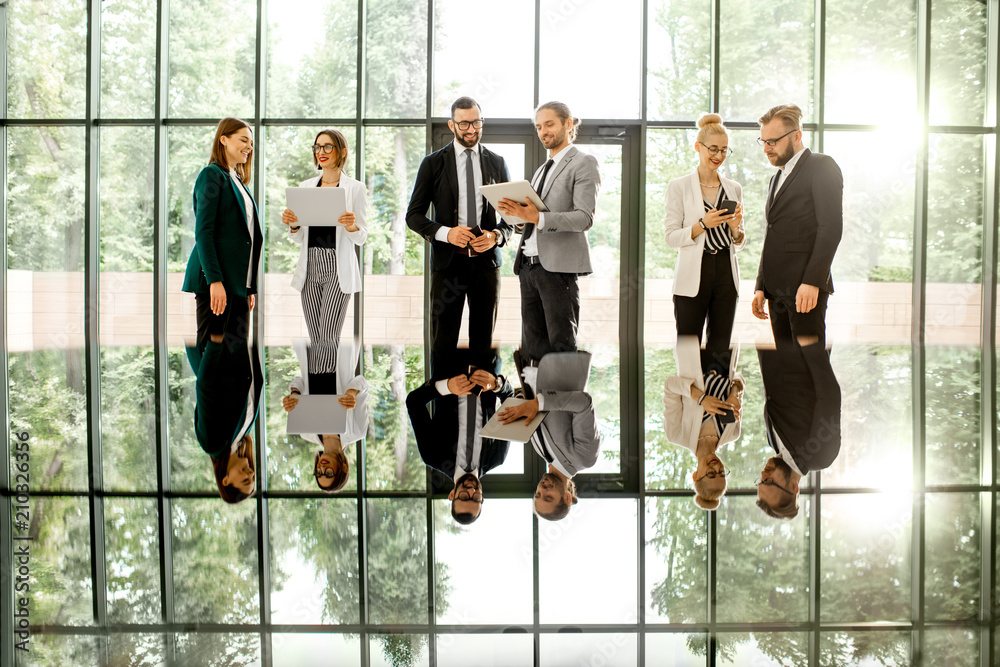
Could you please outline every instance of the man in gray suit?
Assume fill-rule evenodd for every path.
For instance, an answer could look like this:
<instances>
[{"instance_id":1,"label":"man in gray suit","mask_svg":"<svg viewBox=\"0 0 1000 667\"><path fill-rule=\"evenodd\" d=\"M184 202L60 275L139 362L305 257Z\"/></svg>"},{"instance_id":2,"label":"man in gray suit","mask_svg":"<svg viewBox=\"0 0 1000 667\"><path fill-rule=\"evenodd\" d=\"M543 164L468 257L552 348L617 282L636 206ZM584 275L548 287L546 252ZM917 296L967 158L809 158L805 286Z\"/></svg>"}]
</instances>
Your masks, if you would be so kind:
<instances>
[{"instance_id":1,"label":"man in gray suit","mask_svg":"<svg viewBox=\"0 0 1000 667\"><path fill-rule=\"evenodd\" d=\"M596 465L601 445L593 399L586 389L591 359L589 352L578 351L547 354L538 364L524 369L524 391L529 400L498 412L498 420L505 425L523 417L530 421L540 410L548 412L530 440L536 452L548 462L548 469L538 484L534 498L535 513L540 517L552 521L563 519L569 512L570 507L578 501L573 476Z\"/></svg>"},{"instance_id":2,"label":"man in gray suit","mask_svg":"<svg viewBox=\"0 0 1000 667\"><path fill-rule=\"evenodd\" d=\"M548 210L540 213L530 201L523 205L508 199L502 199L498 208L502 215L521 219L526 222L513 267L520 280L522 323L522 356L536 361L550 351L571 351L576 349L579 320L579 295L577 276L591 273L590 251L586 231L592 227L600 184L599 166L596 157L581 152L573 145L579 120L573 117L567 105L559 102L550 102L540 106L535 113L535 127L539 138L550 157L535 173L531 183Z\"/></svg>"}]
</instances>

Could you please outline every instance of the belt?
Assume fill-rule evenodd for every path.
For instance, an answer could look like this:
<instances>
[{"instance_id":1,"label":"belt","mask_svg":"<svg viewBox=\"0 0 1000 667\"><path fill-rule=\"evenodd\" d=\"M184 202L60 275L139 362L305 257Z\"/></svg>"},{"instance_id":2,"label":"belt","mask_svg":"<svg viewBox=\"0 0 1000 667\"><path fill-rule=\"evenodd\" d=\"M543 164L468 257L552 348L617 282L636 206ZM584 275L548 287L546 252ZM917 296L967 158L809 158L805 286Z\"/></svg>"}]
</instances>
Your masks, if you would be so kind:
<instances>
[{"instance_id":1,"label":"belt","mask_svg":"<svg viewBox=\"0 0 1000 667\"><path fill-rule=\"evenodd\" d=\"M541 264L539 257L538 255L532 256L522 255L522 263L527 263L528 265L532 265Z\"/></svg>"},{"instance_id":2,"label":"belt","mask_svg":"<svg viewBox=\"0 0 1000 667\"><path fill-rule=\"evenodd\" d=\"M458 254L469 257L475 257L481 254L467 247L462 248L456 248L455 251Z\"/></svg>"}]
</instances>

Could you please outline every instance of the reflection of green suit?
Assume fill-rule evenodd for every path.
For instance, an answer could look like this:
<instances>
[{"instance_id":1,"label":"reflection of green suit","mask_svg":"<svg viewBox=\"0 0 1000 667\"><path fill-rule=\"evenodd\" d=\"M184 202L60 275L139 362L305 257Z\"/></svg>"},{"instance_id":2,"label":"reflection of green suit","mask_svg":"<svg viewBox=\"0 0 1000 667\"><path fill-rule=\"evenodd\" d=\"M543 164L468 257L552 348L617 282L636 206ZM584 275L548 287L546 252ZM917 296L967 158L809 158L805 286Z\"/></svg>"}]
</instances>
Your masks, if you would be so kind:
<instances>
[{"instance_id":1,"label":"reflection of green suit","mask_svg":"<svg viewBox=\"0 0 1000 667\"><path fill-rule=\"evenodd\" d=\"M258 264L263 241L256 207L254 203L253 237L249 232L244 199L238 188L246 186L236 184L226 170L214 163L202 169L196 181L193 197L196 220L195 244L188 262L182 289L186 292L207 294L211 283L221 281L229 294L242 297L256 293ZM250 276L248 289L248 272Z\"/></svg>"},{"instance_id":2,"label":"reflection of green suit","mask_svg":"<svg viewBox=\"0 0 1000 667\"><path fill-rule=\"evenodd\" d=\"M246 339L223 343L207 342L203 352L196 347L187 347L187 356L197 377L196 386L195 431L201 448L211 456L218 456L227 450L237 438L243 435L252 378L254 393L251 403L255 414L250 422L250 429L257 417L263 385L263 379L257 346L248 346Z\"/></svg>"}]
</instances>

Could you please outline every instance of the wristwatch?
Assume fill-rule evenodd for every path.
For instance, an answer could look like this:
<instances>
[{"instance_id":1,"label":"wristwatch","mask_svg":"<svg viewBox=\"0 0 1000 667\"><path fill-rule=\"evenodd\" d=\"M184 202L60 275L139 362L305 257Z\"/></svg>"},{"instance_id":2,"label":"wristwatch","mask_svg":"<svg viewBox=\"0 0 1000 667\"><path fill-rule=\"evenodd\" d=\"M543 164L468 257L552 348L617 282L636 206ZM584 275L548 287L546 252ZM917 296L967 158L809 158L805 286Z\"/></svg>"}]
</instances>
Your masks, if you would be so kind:
<instances>
[{"instance_id":1,"label":"wristwatch","mask_svg":"<svg viewBox=\"0 0 1000 667\"><path fill-rule=\"evenodd\" d=\"M698 222L702 229L706 231L707 231L707 227L705 225L703 221L703 218L699 218Z\"/></svg>"}]
</instances>

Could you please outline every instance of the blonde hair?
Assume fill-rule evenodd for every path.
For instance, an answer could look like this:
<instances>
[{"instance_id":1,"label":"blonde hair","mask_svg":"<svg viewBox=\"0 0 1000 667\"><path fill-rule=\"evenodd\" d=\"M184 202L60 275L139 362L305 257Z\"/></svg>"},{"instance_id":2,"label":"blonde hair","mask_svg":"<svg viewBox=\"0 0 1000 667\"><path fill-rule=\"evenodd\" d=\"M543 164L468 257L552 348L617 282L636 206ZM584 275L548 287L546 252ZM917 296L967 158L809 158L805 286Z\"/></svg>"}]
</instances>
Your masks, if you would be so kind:
<instances>
[{"instance_id":1,"label":"blonde hair","mask_svg":"<svg viewBox=\"0 0 1000 667\"><path fill-rule=\"evenodd\" d=\"M723 123L723 119L719 114L711 113L701 114L697 122L697 126L699 130L697 137L697 141L705 143L710 135L716 135L720 134L728 137L728 131Z\"/></svg>"},{"instance_id":2,"label":"blonde hair","mask_svg":"<svg viewBox=\"0 0 1000 667\"><path fill-rule=\"evenodd\" d=\"M703 477L693 483L695 494L694 502L699 508L710 511L714 510L720 505L721 497L725 495L727 489L726 478L723 478L723 483L720 487L709 483L709 478Z\"/></svg>"},{"instance_id":3,"label":"blonde hair","mask_svg":"<svg viewBox=\"0 0 1000 667\"><path fill-rule=\"evenodd\" d=\"M765 125L775 118L781 119L787 130L801 130L801 125L802 111L797 105L791 104L785 104L773 107L766 112L758 121L761 126Z\"/></svg>"}]
</instances>

